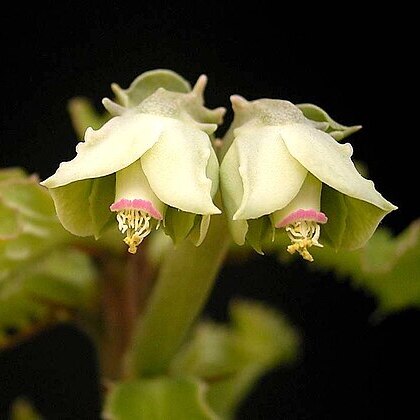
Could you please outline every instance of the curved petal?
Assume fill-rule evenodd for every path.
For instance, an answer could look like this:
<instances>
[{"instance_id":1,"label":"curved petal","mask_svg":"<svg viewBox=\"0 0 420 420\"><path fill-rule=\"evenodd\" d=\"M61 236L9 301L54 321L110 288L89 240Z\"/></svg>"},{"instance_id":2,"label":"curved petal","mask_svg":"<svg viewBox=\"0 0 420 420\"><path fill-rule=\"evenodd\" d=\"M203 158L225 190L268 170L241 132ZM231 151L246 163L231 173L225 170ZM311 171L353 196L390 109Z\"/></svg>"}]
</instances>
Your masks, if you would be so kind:
<instances>
[{"instance_id":1,"label":"curved petal","mask_svg":"<svg viewBox=\"0 0 420 420\"><path fill-rule=\"evenodd\" d=\"M226 213L228 225L235 243L242 246L245 242L245 239L248 228L248 224L246 220L233 220L233 216L239 207L243 196L243 189L242 180L239 173L239 160L237 148L232 144L226 153L220 165L220 181L221 193L223 204L225 214Z\"/></svg>"},{"instance_id":2,"label":"curved petal","mask_svg":"<svg viewBox=\"0 0 420 420\"><path fill-rule=\"evenodd\" d=\"M348 211L348 216L346 222L346 227L341 246L348 249L356 249L361 247L371 238L381 221L387 213L387 212L367 202L346 196L345 200Z\"/></svg>"},{"instance_id":3,"label":"curved petal","mask_svg":"<svg viewBox=\"0 0 420 420\"><path fill-rule=\"evenodd\" d=\"M49 188L54 188L69 184L76 181L108 175L126 167L138 159L158 141L159 137L166 126L171 124L174 120L170 118L147 114L134 114L130 113L112 118L100 130L87 129L85 135L85 142L80 142L76 148L77 156L72 160L61 164L54 175L45 180L41 184Z\"/></svg>"},{"instance_id":4,"label":"curved petal","mask_svg":"<svg viewBox=\"0 0 420 420\"><path fill-rule=\"evenodd\" d=\"M397 208L385 199L382 196L375 188L373 182L361 176L355 167L351 159L352 153L352 148L350 144L340 144L329 135L308 125L302 124L291 124L279 127L281 134L288 149L291 155L301 163L307 170L324 183L338 191L350 197L361 200L374 205L387 212L389 212Z\"/></svg>"},{"instance_id":5,"label":"curved petal","mask_svg":"<svg viewBox=\"0 0 420 420\"><path fill-rule=\"evenodd\" d=\"M212 180L208 178L206 173L212 146L207 134L196 128L179 121L173 120L172 124L164 130L158 142L141 157L141 163L145 174L153 191L160 200L169 205L184 211L199 214L217 214L221 212L213 203L211 195L212 185Z\"/></svg>"},{"instance_id":6,"label":"curved petal","mask_svg":"<svg viewBox=\"0 0 420 420\"><path fill-rule=\"evenodd\" d=\"M90 203L89 199L93 184L93 179L87 179L56 188L51 189L50 193L53 199L58 217L63 227L73 234L80 236L88 236L96 234L90 210Z\"/></svg>"},{"instance_id":7,"label":"curved petal","mask_svg":"<svg viewBox=\"0 0 420 420\"><path fill-rule=\"evenodd\" d=\"M370 203L344 195L331 188L324 186L322 196L322 207L329 211L331 216L323 228L329 242L334 248L355 249L362 247L371 237L379 224L387 212Z\"/></svg>"},{"instance_id":8,"label":"curved petal","mask_svg":"<svg viewBox=\"0 0 420 420\"><path fill-rule=\"evenodd\" d=\"M93 235L98 239L105 230L112 214L108 208L113 199L114 194L115 176L110 174L109 176L96 179L90 179L79 181L49 190L54 202L57 215L63 227L74 235L83 236L88 236Z\"/></svg>"},{"instance_id":9,"label":"curved petal","mask_svg":"<svg viewBox=\"0 0 420 420\"><path fill-rule=\"evenodd\" d=\"M286 206L296 195L300 189L307 174L307 170L295 159L291 156L282 139L277 126L267 126L263 127L248 127L244 129L237 129L235 133L236 137L232 146L238 148L239 170L243 184L243 197L239 208L235 214L233 219L254 219L273 212Z\"/></svg>"}]
</instances>

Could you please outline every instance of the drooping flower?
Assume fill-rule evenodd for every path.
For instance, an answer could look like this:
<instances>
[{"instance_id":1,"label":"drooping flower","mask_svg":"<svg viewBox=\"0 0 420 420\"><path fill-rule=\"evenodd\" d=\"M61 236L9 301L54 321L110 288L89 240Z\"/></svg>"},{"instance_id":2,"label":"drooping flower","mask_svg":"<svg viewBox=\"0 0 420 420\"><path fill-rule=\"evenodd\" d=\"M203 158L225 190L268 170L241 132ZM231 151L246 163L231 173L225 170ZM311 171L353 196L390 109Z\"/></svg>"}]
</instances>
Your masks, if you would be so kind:
<instances>
[{"instance_id":1,"label":"drooping flower","mask_svg":"<svg viewBox=\"0 0 420 420\"><path fill-rule=\"evenodd\" d=\"M221 122L224 114L224 108L209 110L203 106L203 95L207 79L203 74L191 91L187 82L175 73L163 69L142 74L126 91L113 84L118 103L105 98L103 104L113 117L98 130L87 128L84 138L76 147L77 155L73 160L61 164L54 175L41 183L49 189L54 200L58 216L64 227L74 234L82 236L94 235L98 237L109 224L110 217L115 212L119 230L126 235L125 240L131 253L135 253L139 244L152 230L162 224L170 231L174 230L172 224L181 218L190 220L189 227L183 233L185 238L194 229L202 230L195 243L200 243L204 238L210 215L220 213L212 199L218 188L218 161L211 143L210 136Z\"/></svg>"},{"instance_id":2,"label":"drooping flower","mask_svg":"<svg viewBox=\"0 0 420 420\"><path fill-rule=\"evenodd\" d=\"M336 139L341 139L360 128L343 126L335 122L321 109L312 105L305 104L300 108L287 101L282 100L262 99L250 102L235 94L231 99L235 113L230 139L231 143L222 161L220 169L221 189L224 206L234 240L241 245L247 241L259 251L261 236L271 228L285 229L292 243L288 248L289 253L298 252L305 260L314 260L308 249L312 246L320 246L321 224L323 233L322 240L337 248L355 249L362 246L372 235L382 218L396 207L384 198L375 188L373 182L363 177L357 170L351 159L353 150L350 144L340 144Z\"/></svg>"}]
</instances>

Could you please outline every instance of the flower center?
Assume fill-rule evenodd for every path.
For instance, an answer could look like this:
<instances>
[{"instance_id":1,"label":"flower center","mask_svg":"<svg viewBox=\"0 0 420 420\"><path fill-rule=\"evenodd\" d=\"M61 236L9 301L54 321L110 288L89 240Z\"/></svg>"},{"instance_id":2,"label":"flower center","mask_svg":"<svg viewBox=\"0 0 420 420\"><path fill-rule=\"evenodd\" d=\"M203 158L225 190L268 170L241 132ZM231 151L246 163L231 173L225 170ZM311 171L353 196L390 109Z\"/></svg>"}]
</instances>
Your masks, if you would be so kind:
<instances>
[{"instance_id":1,"label":"flower center","mask_svg":"<svg viewBox=\"0 0 420 420\"><path fill-rule=\"evenodd\" d=\"M159 200L152 190L142 169L140 160L137 160L127 167L117 171L115 185L115 202L110 206L110 210L117 213L116 217L119 230L126 235L124 241L129 247L128 251L133 254L137 253L137 248L151 231L154 226L159 227L159 221L163 219L165 207L164 203ZM158 221L157 226L154 218Z\"/></svg>"},{"instance_id":2,"label":"flower center","mask_svg":"<svg viewBox=\"0 0 420 420\"><path fill-rule=\"evenodd\" d=\"M320 234L320 226L315 220L298 220L287 225L285 229L292 243L292 244L287 247L287 251L291 254L298 252L304 259L312 262L313 258L307 249L313 246L324 247L318 241Z\"/></svg>"},{"instance_id":3,"label":"flower center","mask_svg":"<svg viewBox=\"0 0 420 420\"><path fill-rule=\"evenodd\" d=\"M137 248L143 240L151 231L151 226L150 222L151 216L147 211L136 209L124 209L117 212L116 218L118 222L118 227L122 234L127 233L124 241L129 247L128 251L133 254L137 253Z\"/></svg>"}]
</instances>

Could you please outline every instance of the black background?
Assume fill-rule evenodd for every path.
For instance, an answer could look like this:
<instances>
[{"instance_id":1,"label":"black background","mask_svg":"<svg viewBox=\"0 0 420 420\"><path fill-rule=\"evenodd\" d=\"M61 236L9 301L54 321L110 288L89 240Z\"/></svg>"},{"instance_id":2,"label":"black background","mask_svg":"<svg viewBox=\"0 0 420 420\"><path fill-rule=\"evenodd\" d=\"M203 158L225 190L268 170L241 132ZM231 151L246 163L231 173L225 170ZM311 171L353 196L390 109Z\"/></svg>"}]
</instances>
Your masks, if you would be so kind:
<instances>
[{"instance_id":1,"label":"black background","mask_svg":"<svg viewBox=\"0 0 420 420\"><path fill-rule=\"evenodd\" d=\"M45 178L54 172L59 162L74 157L75 138L66 109L69 98L80 95L94 99L98 108L102 97L111 95L110 84L116 82L125 89L139 73L156 68L170 68L193 83L202 72L209 76L206 100L208 107L229 106L229 96L237 92L250 100L265 97L286 99L295 103L312 102L326 109L334 119L345 124L362 124L364 129L351 138L355 158L368 164L370 177L384 196L400 207L382 222L396 234L418 216L416 101L417 89L414 32L410 9L381 9L369 14L363 6L343 4L338 8L317 4L312 6L279 4L277 9L270 9L263 3L192 2L188 7L175 2L138 1L134 4L61 2L32 6L13 4L1 13L1 109L0 166L21 166ZM417 402L413 396L411 380L417 380L419 346L415 340L420 324L419 311L412 309L393 315L379 323L371 321L376 305L374 298L362 291L353 289L347 280L337 281L332 276L309 273L300 261L283 268L273 258L257 256L242 267L230 265L223 270L206 309L206 314L218 320L225 320L227 304L231 298L241 296L262 300L285 312L304 337L300 359L293 366L282 368L265 377L242 407L238 419L374 419L418 417ZM97 418L98 398L95 358L87 338L74 328L62 327L0 356L0 393L3 404L21 392L29 394L49 419ZM228 110L225 128L233 116Z\"/></svg>"}]
</instances>

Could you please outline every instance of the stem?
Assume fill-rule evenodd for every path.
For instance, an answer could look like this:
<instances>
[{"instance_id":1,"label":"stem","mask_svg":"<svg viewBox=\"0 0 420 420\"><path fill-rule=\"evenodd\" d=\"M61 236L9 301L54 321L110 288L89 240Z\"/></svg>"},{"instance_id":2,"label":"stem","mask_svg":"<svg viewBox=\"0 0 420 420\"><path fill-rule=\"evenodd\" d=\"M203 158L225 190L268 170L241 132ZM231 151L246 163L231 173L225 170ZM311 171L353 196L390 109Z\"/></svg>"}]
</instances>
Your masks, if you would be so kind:
<instances>
[{"instance_id":1,"label":"stem","mask_svg":"<svg viewBox=\"0 0 420 420\"><path fill-rule=\"evenodd\" d=\"M174 249L168 252L162 264L156 284L143 317L135 328L132 348L127 358L127 375L131 377L164 373L168 369L171 359L177 351L206 302L230 244L230 238L224 216L213 216L206 238L200 246L196 248L190 241L185 240Z\"/></svg>"},{"instance_id":2,"label":"stem","mask_svg":"<svg viewBox=\"0 0 420 420\"><path fill-rule=\"evenodd\" d=\"M126 272L120 270L123 261L105 257L102 262L103 272L102 301L104 326L102 348L102 372L105 378L114 380L121 377L123 360L126 352L130 345L136 320L144 305L153 284L153 270L147 262L144 253L138 253L134 255L127 255Z\"/></svg>"}]
</instances>

